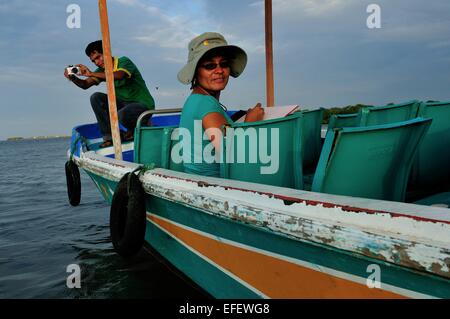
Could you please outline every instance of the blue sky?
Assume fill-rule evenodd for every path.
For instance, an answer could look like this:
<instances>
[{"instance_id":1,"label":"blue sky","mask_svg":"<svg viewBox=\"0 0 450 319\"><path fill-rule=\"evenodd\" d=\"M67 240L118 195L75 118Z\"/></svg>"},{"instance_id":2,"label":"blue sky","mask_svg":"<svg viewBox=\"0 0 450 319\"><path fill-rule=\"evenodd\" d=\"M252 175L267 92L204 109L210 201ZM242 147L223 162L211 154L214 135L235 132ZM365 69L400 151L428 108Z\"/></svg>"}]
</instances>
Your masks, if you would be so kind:
<instances>
[{"instance_id":1,"label":"blue sky","mask_svg":"<svg viewBox=\"0 0 450 319\"><path fill-rule=\"evenodd\" d=\"M275 105L299 104L304 108L330 107L361 103L378 105L415 99L450 100L450 0L273 0L274 67L275 71ZM85 45L101 37L96 0L0 0L0 57L2 62L0 76L0 140L13 136L29 136L55 134L69 135L72 127L82 123L96 122L89 103L89 96L97 90L105 91L105 84L83 91L63 78L64 67L69 64L81 63L93 67L84 53ZM221 97L221 102L231 108L248 108L259 102L265 103L264 18L263 1L253 0L189 0L108 0L112 49L114 55L130 57L140 69L157 104L157 108L181 107L189 92L189 87L177 82L176 74L187 58L187 43L195 36L206 31L222 32L230 43L239 45L248 53L249 61L244 74L237 79L232 79ZM77 3L81 9L81 29L69 29L66 25L68 4ZM381 9L381 29L367 29L367 6L372 3L378 4Z\"/></svg>"}]
</instances>

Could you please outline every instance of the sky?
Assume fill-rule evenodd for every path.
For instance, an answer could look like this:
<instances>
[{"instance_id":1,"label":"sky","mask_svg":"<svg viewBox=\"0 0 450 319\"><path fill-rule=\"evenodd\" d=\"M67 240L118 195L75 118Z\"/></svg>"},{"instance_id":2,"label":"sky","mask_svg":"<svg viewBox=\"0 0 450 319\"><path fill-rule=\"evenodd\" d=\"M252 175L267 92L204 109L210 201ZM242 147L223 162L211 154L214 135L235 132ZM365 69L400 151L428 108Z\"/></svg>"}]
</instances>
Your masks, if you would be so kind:
<instances>
[{"instance_id":1,"label":"sky","mask_svg":"<svg viewBox=\"0 0 450 319\"><path fill-rule=\"evenodd\" d=\"M273 0L273 32L275 105L299 104L303 109L338 107L360 103L374 105L381 105L412 100L450 100L450 0ZM88 98L96 91L106 92L105 84L81 90L63 77L66 65L80 63L95 68L83 51L87 44L101 38L97 0L0 0L0 141L12 136L70 135L73 126L96 122ZM177 73L187 60L187 45L192 38L206 31L218 32L224 35L228 42L244 49L248 55L248 64L240 78L232 78L221 96L221 102L230 109L246 109L260 102L265 106L265 68L264 1L252 0L107 0L113 56L127 56L138 66L156 103L157 108L181 107L190 92L189 87L178 82ZM73 11L66 11L71 3L80 7L80 28L69 28L66 22ZM373 11L366 12L370 4L378 4L380 20L373 20ZM366 21L379 22L379 28L369 28Z\"/></svg>"}]
</instances>

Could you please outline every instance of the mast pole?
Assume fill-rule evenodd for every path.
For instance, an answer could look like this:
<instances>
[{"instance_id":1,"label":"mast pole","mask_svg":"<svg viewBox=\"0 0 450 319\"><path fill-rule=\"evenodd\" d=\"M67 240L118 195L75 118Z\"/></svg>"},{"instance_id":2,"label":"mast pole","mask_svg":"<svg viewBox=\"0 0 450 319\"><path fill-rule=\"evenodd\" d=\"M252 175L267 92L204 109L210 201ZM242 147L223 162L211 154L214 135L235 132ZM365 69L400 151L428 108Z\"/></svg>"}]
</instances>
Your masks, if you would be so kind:
<instances>
[{"instance_id":1,"label":"mast pole","mask_svg":"<svg viewBox=\"0 0 450 319\"><path fill-rule=\"evenodd\" d=\"M122 160L122 151L118 118L113 72L113 63L111 51L109 27L107 7L106 0L98 0L99 10L103 49L103 57L105 65L105 70L107 89L109 111L111 131L112 138L114 147L115 159Z\"/></svg>"},{"instance_id":2,"label":"mast pole","mask_svg":"<svg viewBox=\"0 0 450 319\"><path fill-rule=\"evenodd\" d=\"M273 56L272 33L272 0L265 0L265 33L266 65L266 92L267 106L269 107L274 106L274 87L273 64Z\"/></svg>"}]
</instances>

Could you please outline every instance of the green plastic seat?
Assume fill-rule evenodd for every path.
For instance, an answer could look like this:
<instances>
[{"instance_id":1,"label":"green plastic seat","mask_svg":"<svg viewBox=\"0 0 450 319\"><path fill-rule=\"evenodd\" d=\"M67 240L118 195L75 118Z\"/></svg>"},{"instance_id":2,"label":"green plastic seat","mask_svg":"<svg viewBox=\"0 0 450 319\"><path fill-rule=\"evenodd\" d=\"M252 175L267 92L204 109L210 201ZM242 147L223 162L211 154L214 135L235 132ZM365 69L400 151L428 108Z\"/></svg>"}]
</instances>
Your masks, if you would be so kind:
<instances>
[{"instance_id":1,"label":"green plastic seat","mask_svg":"<svg viewBox=\"0 0 450 319\"><path fill-rule=\"evenodd\" d=\"M134 152L134 162L142 164L153 164L157 167L163 168L167 166L167 160L164 156L167 152L162 151L164 146L167 150L168 144L168 139L170 142L170 136L173 130L177 126L168 126L164 127L136 127L135 131Z\"/></svg>"},{"instance_id":2,"label":"green plastic seat","mask_svg":"<svg viewBox=\"0 0 450 319\"><path fill-rule=\"evenodd\" d=\"M417 117L420 102L416 100L413 100L408 102L397 104L383 106L369 107L364 107L359 110L359 126L369 126L387 124L396 122L400 122L409 120Z\"/></svg>"},{"instance_id":3,"label":"green plastic seat","mask_svg":"<svg viewBox=\"0 0 450 319\"><path fill-rule=\"evenodd\" d=\"M352 113L350 114L336 114L331 116L328 125L328 129L330 130L336 128L350 127L354 127L359 126L360 119L359 117L359 113Z\"/></svg>"},{"instance_id":4,"label":"green plastic seat","mask_svg":"<svg viewBox=\"0 0 450 319\"><path fill-rule=\"evenodd\" d=\"M231 179L291 188L303 189L302 152L302 139L303 112L297 112L284 118L248 123L234 123L231 127L234 131L234 136L227 131L227 136L222 141L223 149L222 153L223 159L221 165L221 177ZM261 153L273 157L270 164L269 159L261 157ZM264 141L268 144L265 150L261 145ZM272 147L275 153L278 149L278 156L272 152ZM278 157L278 165L275 165L276 157ZM241 156L240 160L237 156Z\"/></svg>"},{"instance_id":5,"label":"green plastic seat","mask_svg":"<svg viewBox=\"0 0 450 319\"><path fill-rule=\"evenodd\" d=\"M171 153L173 146L179 140L175 137L178 133L178 126L166 126L164 127L142 127L136 128L135 133L134 156L134 162L142 164L152 164L159 168L164 168L182 172L184 169L182 163L176 163L172 160ZM174 140L170 137L174 134Z\"/></svg>"},{"instance_id":6,"label":"green plastic seat","mask_svg":"<svg viewBox=\"0 0 450 319\"><path fill-rule=\"evenodd\" d=\"M170 132L165 138L161 152L162 158L162 167L168 169L177 171L184 172L184 166L182 162L178 163L174 162L173 157L172 159L171 153L173 149L175 144L179 142L179 132L178 134L179 128L175 126L174 128L170 128Z\"/></svg>"},{"instance_id":7,"label":"green plastic seat","mask_svg":"<svg viewBox=\"0 0 450 319\"><path fill-rule=\"evenodd\" d=\"M161 168L170 168L171 165L170 152L172 145L172 141L171 136L173 131L177 129L178 125L174 125L179 122L179 114L159 117L152 117L152 123L157 126L151 126L143 125L143 123L150 114L168 114L181 113L182 109L178 108L166 108L168 109L149 110L141 114L137 120L134 135L134 162L142 164L150 165ZM177 165L173 165L175 169L179 167Z\"/></svg>"},{"instance_id":8,"label":"green plastic seat","mask_svg":"<svg viewBox=\"0 0 450 319\"><path fill-rule=\"evenodd\" d=\"M419 145L431 122L430 119L417 118L408 121L374 126L336 129L328 131L313 182L312 191L326 193L359 197L397 201L404 201L407 183L413 159Z\"/></svg>"},{"instance_id":9,"label":"green plastic seat","mask_svg":"<svg viewBox=\"0 0 450 319\"><path fill-rule=\"evenodd\" d=\"M380 106L361 107L357 113L347 114L340 114L332 115L329 120L328 129L348 127L369 126L386 124L405 121L414 118L418 116L418 111L420 106L420 102L416 100L403 103Z\"/></svg>"},{"instance_id":10,"label":"green plastic seat","mask_svg":"<svg viewBox=\"0 0 450 319\"><path fill-rule=\"evenodd\" d=\"M320 154L322 146L321 135L321 131L324 109L320 107L320 109L308 111L302 111L303 115L303 123L302 127L303 131L303 139L302 143L303 147L303 171L306 172L314 171L318 161Z\"/></svg>"},{"instance_id":11,"label":"green plastic seat","mask_svg":"<svg viewBox=\"0 0 450 319\"><path fill-rule=\"evenodd\" d=\"M449 189L450 183L450 101L446 102L442 102L422 103L419 110L419 116L432 119L432 123L418 151L417 157L413 166L413 170L411 178L411 182L414 188L424 190Z\"/></svg>"}]
</instances>

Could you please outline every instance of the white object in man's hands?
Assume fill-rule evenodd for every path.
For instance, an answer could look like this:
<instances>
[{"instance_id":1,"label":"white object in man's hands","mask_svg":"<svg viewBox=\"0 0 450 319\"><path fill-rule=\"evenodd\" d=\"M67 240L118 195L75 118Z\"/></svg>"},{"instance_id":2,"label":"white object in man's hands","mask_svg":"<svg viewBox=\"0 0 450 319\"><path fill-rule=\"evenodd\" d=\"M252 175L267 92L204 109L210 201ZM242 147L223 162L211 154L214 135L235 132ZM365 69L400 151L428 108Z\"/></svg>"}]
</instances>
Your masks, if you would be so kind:
<instances>
[{"instance_id":1,"label":"white object in man's hands","mask_svg":"<svg viewBox=\"0 0 450 319\"><path fill-rule=\"evenodd\" d=\"M267 107L263 107L264 113L264 115L263 120L267 120L285 117L295 112L300 109L299 105L289 105L285 106L279 106ZM236 123L240 123L245 121L245 115L234 122Z\"/></svg>"},{"instance_id":2,"label":"white object in man's hands","mask_svg":"<svg viewBox=\"0 0 450 319\"><path fill-rule=\"evenodd\" d=\"M68 75L81 75L81 68L77 66L70 65L66 68Z\"/></svg>"}]
</instances>

